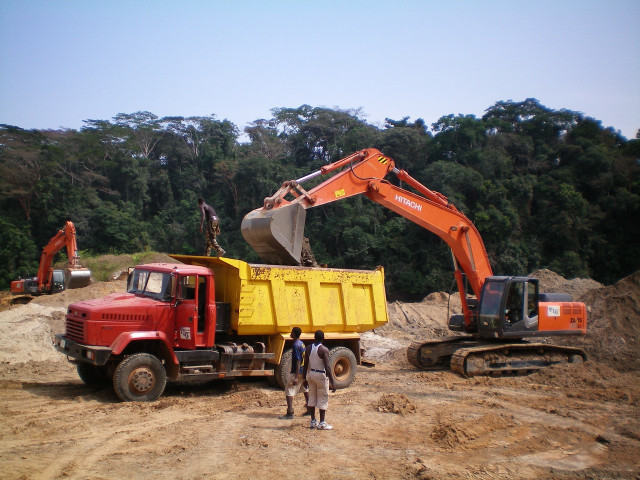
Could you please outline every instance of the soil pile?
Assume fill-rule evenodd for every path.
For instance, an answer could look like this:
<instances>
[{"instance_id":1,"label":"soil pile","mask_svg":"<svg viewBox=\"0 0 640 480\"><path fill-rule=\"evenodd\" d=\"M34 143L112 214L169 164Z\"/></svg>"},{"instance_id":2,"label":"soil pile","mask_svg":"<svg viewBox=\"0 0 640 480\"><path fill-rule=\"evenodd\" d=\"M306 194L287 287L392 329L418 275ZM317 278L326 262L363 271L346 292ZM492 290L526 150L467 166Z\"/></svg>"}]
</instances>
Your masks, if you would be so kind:
<instances>
[{"instance_id":1,"label":"soil pile","mask_svg":"<svg viewBox=\"0 0 640 480\"><path fill-rule=\"evenodd\" d=\"M588 313L587 334L580 342L588 354L590 359L607 362L619 370L640 369L640 272L636 272L613 285L592 290L581 296L579 300L585 303L589 309Z\"/></svg>"},{"instance_id":2,"label":"soil pile","mask_svg":"<svg viewBox=\"0 0 640 480\"><path fill-rule=\"evenodd\" d=\"M554 272L547 269L541 269L533 272L529 277L537 278L540 282L540 292L547 293L563 293L570 294L575 302L587 292L604 286L593 279L576 278L568 280Z\"/></svg>"},{"instance_id":3,"label":"soil pile","mask_svg":"<svg viewBox=\"0 0 640 480\"><path fill-rule=\"evenodd\" d=\"M42 362L66 362L65 357L57 352L52 346L53 334L64 332L64 316L69 304L79 301L102 297L112 293L125 291L126 281L121 280L110 282L98 282L84 288L68 290L52 295L45 295L34 298L28 305L17 305L0 312L0 338L12 340L4 341L0 350L0 363L11 364L23 364L31 361Z\"/></svg>"}]
</instances>

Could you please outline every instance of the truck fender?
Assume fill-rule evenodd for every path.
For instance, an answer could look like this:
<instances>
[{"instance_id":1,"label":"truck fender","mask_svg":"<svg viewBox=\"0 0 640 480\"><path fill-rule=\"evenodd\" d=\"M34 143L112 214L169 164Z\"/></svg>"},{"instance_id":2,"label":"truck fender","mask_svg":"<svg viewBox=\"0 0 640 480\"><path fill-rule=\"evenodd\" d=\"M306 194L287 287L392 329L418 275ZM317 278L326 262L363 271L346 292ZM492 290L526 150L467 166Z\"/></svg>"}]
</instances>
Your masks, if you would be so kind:
<instances>
[{"instance_id":1,"label":"truck fender","mask_svg":"<svg viewBox=\"0 0 640 480\"><path fill-rule=\"evenodd\" d=\"M120 355L130 343L134 342L147 340L156 342L160 341L163 346L163 351L167 354L168 358L174 365L178 365L179 363L171 344L168 339L166 334L161 331L141 331L137 332L124 332L119 335L110 346L113 355Z\"/></svg>"}]
</instances>

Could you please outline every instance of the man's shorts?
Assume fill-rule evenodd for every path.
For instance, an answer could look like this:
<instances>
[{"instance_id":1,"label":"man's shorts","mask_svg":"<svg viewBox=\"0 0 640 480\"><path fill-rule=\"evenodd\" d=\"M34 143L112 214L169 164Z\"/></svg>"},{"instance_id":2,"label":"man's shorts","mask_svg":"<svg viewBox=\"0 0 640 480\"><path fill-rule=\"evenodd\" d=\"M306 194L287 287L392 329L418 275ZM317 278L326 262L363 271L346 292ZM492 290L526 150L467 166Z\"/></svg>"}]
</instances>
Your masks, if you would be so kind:
<instances>
[{"instance_id":1,"label":"man's shorts","mask_svg":"<svg viewBox=\"0 0 640 480\"><path fill-rule=\"evenodd\" d=\"M309 396L308 407L315 407L321 410L327 410L328 406L329 392L329 378L323 373L313 371L309 370L307 374L307 378L309 385Z\"/></svg>"},{"instance_id":2,"label":"man's shorts","mask_svg":"<svg viewBox=\"0 0 640 480\"><path fill-rule=\"evenodd\" d=\"M298 383L294 386L293 381L296 374L288 372L286 377L287 381L286 388L285 386L286 392L286 396L294 397L298 394L301 389L306 394L310 389L302 387L303 379L303 375L301 374L299 375L299 379Z\"/></svg>"}]
</instances>

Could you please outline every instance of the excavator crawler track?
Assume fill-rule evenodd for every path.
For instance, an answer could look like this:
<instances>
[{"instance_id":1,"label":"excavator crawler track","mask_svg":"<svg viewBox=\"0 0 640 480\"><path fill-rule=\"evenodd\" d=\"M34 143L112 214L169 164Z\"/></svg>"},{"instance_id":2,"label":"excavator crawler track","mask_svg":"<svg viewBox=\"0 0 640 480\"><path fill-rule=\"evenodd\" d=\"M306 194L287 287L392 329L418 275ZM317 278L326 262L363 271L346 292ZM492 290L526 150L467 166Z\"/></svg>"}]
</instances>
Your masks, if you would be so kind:
<instances>
[{"instance_id":1,"label":"excavator crawler track","mask_svg":"<svg viewBox=\"0 0 640 480\"><path fill-rule=\"evenodd\" d=\"M451 370L466 377L488 375L517 375L527 374L555 364L568 363L577 363L586 360L586 354L580 348L558 346L538 343L524 343L517 343L497 345L485 344L458 349L451 357Z\"/></svg>"},{"instance_id":2,"label":"excavator crawler track","mask_svg":"<svg viewBox=\"0 0 640 480\"><path fill-rule=\"evenodd\" d=\"M413 342L408 348L407 353L407 358L410 364L423 370L440 370L449 369L451 358L456 351L466 346L475 341L474 337L460 336L451 336L437 340Z\"/></svg>"}]
</instances>

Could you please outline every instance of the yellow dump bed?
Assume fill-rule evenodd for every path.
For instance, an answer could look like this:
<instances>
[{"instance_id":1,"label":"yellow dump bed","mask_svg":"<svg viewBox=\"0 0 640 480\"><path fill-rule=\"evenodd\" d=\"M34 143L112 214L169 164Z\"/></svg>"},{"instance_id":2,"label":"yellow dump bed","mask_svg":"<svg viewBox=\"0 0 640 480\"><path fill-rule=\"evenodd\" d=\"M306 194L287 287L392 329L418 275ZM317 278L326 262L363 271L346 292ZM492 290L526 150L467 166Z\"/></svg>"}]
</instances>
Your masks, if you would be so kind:
<instances>
[{"instance_id":1,"label":"yellow dump bed","mask_svg":"<svg viewBox=\"0 0 640 480\"><path fill-rule=\"evenodd\" d=\"M388 320L383 268L379 267L374 271L251 264L236 259L177 255L170 255L174 259L187 264L204 266L214 271L216 300L231 303L231 327L240 335L253 335L288 334L293 326L299 326L305 334L321 329L326 332L362 332L384 325Z\"/></svg>"}]
</instances>

